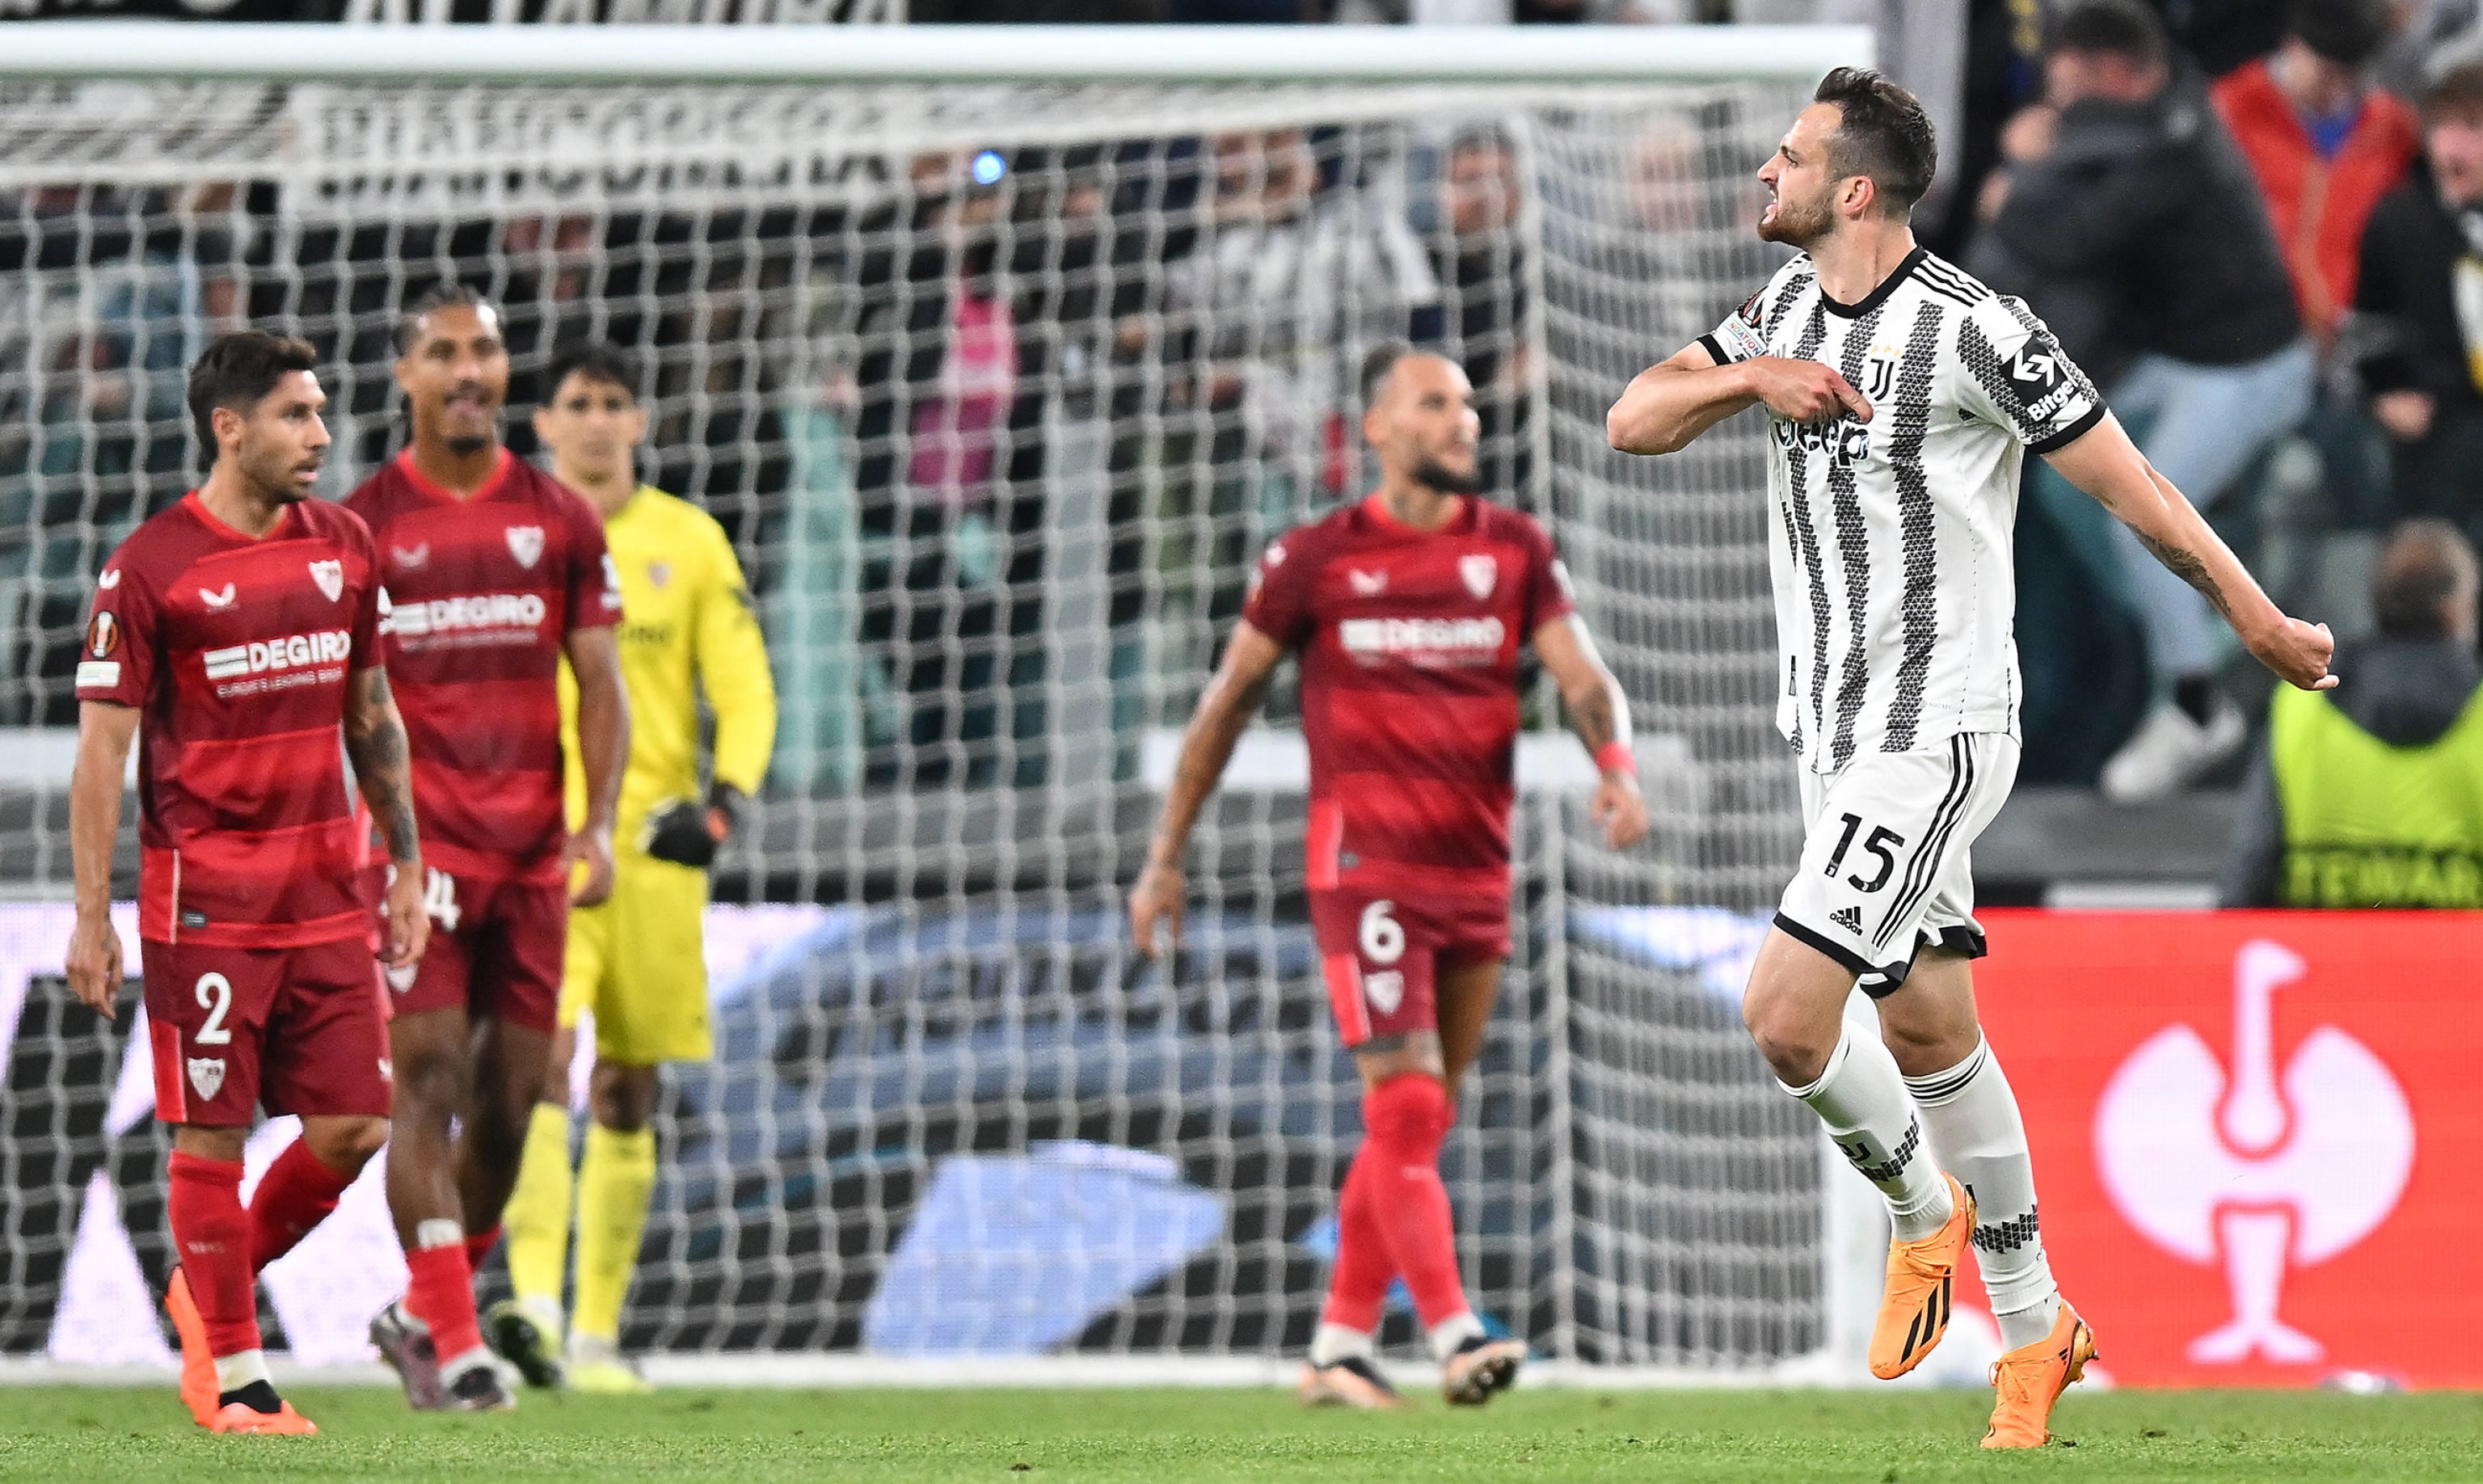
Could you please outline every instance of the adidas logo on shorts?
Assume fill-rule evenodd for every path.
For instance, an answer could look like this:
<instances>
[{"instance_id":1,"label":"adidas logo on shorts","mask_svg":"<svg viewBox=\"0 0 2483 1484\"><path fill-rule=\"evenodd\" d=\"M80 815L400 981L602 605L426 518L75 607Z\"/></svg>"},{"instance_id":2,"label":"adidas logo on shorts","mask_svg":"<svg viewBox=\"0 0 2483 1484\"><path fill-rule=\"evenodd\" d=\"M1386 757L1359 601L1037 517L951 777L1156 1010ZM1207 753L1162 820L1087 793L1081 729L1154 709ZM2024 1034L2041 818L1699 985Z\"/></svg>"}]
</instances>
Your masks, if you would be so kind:
<instances>
[{"instance_id":1,"label":"adidas logo on shorts","mask_svg":"<svg viewBox=\"0 0 2483 1484\"><path fill-rule=\"evenodd\" d=\"M1851 905L1831 913L1829 916L1832 923L1850 933L1859 937L1863 930L1860 911L1858 905Z\"/></svg>"}]
</instances>

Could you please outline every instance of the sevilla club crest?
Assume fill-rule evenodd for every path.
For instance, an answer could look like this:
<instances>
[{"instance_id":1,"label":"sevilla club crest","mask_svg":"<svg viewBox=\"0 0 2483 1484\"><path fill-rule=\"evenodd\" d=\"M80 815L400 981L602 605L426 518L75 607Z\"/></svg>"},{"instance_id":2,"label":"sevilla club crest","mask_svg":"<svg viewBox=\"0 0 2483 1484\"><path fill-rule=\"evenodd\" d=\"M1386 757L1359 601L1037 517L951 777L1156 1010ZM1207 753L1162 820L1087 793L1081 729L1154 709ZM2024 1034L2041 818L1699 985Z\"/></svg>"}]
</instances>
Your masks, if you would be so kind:
<instances>
[{"instance_id":1,"label":"sevilla club crest","mask_svg":"<svg viewBox=\"0 0 2483 1484\"><path fill-rule=\"evenodd\" d=\"M325 596L332 601L339 600L343 590L344 578L341 561L337 560L308 562L308 570L314 582Z\"/></svg>"},{"instance_id":2,"label":"sevilla club crest","mask_svg":"<svg viewBox=\"0 0 2483 1484\"><path fill-rule=\"evenodd\" d=\"M187 1058L186 1067L189 1080L202 1100L212 1101L223 1083L226 1072L226 1062L221 1058Z\"/></svg>"},{"instance_id":3,"label":"sevilla club crest","mask_svg":"<svg viewBox=\"0 0 2483 1484\"><path fill-rule=\"evenodd\" d=\"M1458 562L1458 573L1466 588L1477 600L1488 598L1496 586L1497 572L1496 559L1488 554L1478 553L1461 556Z\"/></svg>"},{"instance_id":4,"label":"sevilla club crest","mask_svg":"<svg viewBox=\"0 0 2483 1484\"><path fill-rule=\"evenodd\" d=\"M545 529L539 525L510 526L505 533L509 550L521 567L531 570L538 564L543 553L545 542Z\"/></svg>"}]
</instances>

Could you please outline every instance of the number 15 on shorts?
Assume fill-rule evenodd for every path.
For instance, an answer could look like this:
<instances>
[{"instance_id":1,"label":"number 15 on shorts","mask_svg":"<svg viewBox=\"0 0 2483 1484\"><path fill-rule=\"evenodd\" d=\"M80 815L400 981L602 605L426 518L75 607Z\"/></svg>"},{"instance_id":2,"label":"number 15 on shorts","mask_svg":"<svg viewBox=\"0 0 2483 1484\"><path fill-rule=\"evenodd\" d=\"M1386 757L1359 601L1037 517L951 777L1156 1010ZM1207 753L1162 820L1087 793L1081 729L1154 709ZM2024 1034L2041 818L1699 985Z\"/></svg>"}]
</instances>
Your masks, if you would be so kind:
<instances>
[{"instance_id":1,"label":"number 15 on shorts","mask_svg":"<svg viewBox=\"0 0 2483 1484\"><path fill-rule=\"evenodd\" d=\"M1842 831L1837 844L1825 864L1823 874L1835 878L1856 847L1857 835L1861 835L1861 856L1856 858L1857 871L1845 877L1846 884L1866 894L1882 890L1892 879L1898 866L1895 852L1905 847L1907 837L1883 826L1872 825L1864 836L1865 822L1855 813L1842 813Z\"/></svg>"}]
</instances>

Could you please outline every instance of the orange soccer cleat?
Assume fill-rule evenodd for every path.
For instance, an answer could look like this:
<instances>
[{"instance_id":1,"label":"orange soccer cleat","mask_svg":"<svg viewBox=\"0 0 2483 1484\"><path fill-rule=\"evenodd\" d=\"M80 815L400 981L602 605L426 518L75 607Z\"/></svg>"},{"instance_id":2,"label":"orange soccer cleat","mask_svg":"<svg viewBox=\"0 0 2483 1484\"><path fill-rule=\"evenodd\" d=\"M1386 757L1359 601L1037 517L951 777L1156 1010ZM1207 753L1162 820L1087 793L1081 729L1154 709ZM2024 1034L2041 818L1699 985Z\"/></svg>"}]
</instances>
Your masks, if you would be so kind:
<instances>
[{"instance_id":1,"label":"orange soccer cleat","mask_svg":"<svg viewBox=\"0 0 2483 1484\"><path fill-rule=\"evenodd\" d=\"M1875 1377L1888 1381L1906 1374L1926 1359L1943 1337L1951 1316L1952 1289L1956 1268L1968 1244L1976 1213L1974 1199L1953 1177L1943 1174L1955 1205L1949 1221L1926 1238L1891 1241L1883 1297L1868 1350L1869 1368Z\"/></svg>"},{"instance_id":2,"label":"orange soccer cleat","mask_svg":"<svg viewBox=\"0 0 2483 1484\"><path fill-rule=\"evenodd\" d=\"M1359 1410L1399 1410L1408 1405L1371 1360L1357 1356L1324 1365L1305 1364L1295 1392L1303 1405L1345 1407Z\"/></svg>"},{"instance_id":3,"label":"orange soccer cleat","mask_svg":"<svg viewBox=\"0 0 2483 1484\"><path fill-rule=\"evenodd\" d=\"M202 1321L183 1270L176 1265L170 1278L162 1305L177 1335L181 1352L179 1396L200 1425L212 1427L220 1409L218 1379Z\"/></svg>"},{"instance_id":4,"label":"orange soccer cleat","mask_svg":"<svg viewBox=\"0 0 2483 1484\"><path fill-rule=\"evenodd\" d=\"M1524 1342L1513 1338L1486 1339L1476 1336L1443 1364L1442 1393L1451 1406L1482 1406L1496 1393L1513 1387L1528 1351Z\"/></svg>"},{"instance_id":5,"label":"orange soccer cleat","mask_svg":"<svg viewBox=\"0 0 2483 1484\"><path fill-rule=\"evenodd\" d=\"M1990 1423L1981 1445L1987 1449L2038 1448L2049 1441L2048 1416L2066 1387L2081 1379L2085 1367L2097 1354L2093 1333L2065 1300L2046 1338L2007 1353L1990 1366L1990 1378L1997 1394Z\"/></svg>"},{"instance_id":6,"label":"orange soccer cleat","mask_svg":"<svg viewBox=\"0 0 2483 1484\"><path fill-rule=\"evenodd\" d=\"M316 1435L317 1426L297 1413L288 1402L280 1402L277 1413L261 1413L237 1400L224 1406L210 1418L201 1419L210 1431L220 1434L253 1434L297 1436Z\"/></svg>"}]
</instances>

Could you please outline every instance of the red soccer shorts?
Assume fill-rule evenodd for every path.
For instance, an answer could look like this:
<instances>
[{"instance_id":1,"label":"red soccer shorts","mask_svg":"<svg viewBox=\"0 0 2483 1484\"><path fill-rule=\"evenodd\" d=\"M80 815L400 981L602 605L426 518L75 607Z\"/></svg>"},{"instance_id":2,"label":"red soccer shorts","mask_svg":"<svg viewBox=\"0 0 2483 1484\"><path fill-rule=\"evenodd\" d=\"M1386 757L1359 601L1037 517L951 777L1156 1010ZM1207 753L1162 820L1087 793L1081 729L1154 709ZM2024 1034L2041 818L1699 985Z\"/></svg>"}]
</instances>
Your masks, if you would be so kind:
<instances>
[{"instance_id":1,"label":"red soccer shorts","mask_svg":"<svg viewBox=\"0 0 2483 1484\"><path fill-rule=\"evenodd\" d=\"M1398 899L1351 888L1311 892L1312 920L1329 995L1344 1045L1350 1048L1375 1039L1438 1029L1436 977L1440 969L1508 958L1511 948L1508 901L1505 894Z\"/></svg>"},{"instance_id":2,"label":"red soccer shorts","mask_svg":"<svg viewBox=\"0 0 2483 1484\"><path fill-rule=\"evenodd\" d=\"M387 1116L391 1108L387 1019L377 965L365 937L286 948L237 948L143 941L141 960L156 1092L156 1115L161 1122L213 1126L250 1126L256 1105L273 1114Z\"/></svg>"},{"instance_id":3,"label":"red soccer shorts","mask_svg":"<svg viewBox=\"0 0 2483 1484\"><path fill-rule=\"evenodd\" d=\"M434 927L426 953L410 977L398 970L387 973L396 1017L462 1006L471 1019L494 1018L548 1034L555 1030L567 939L568 890L562 882L535 883L455 875L434 868L428 871L425 900Z\"/></svg>"}]
</instances>

